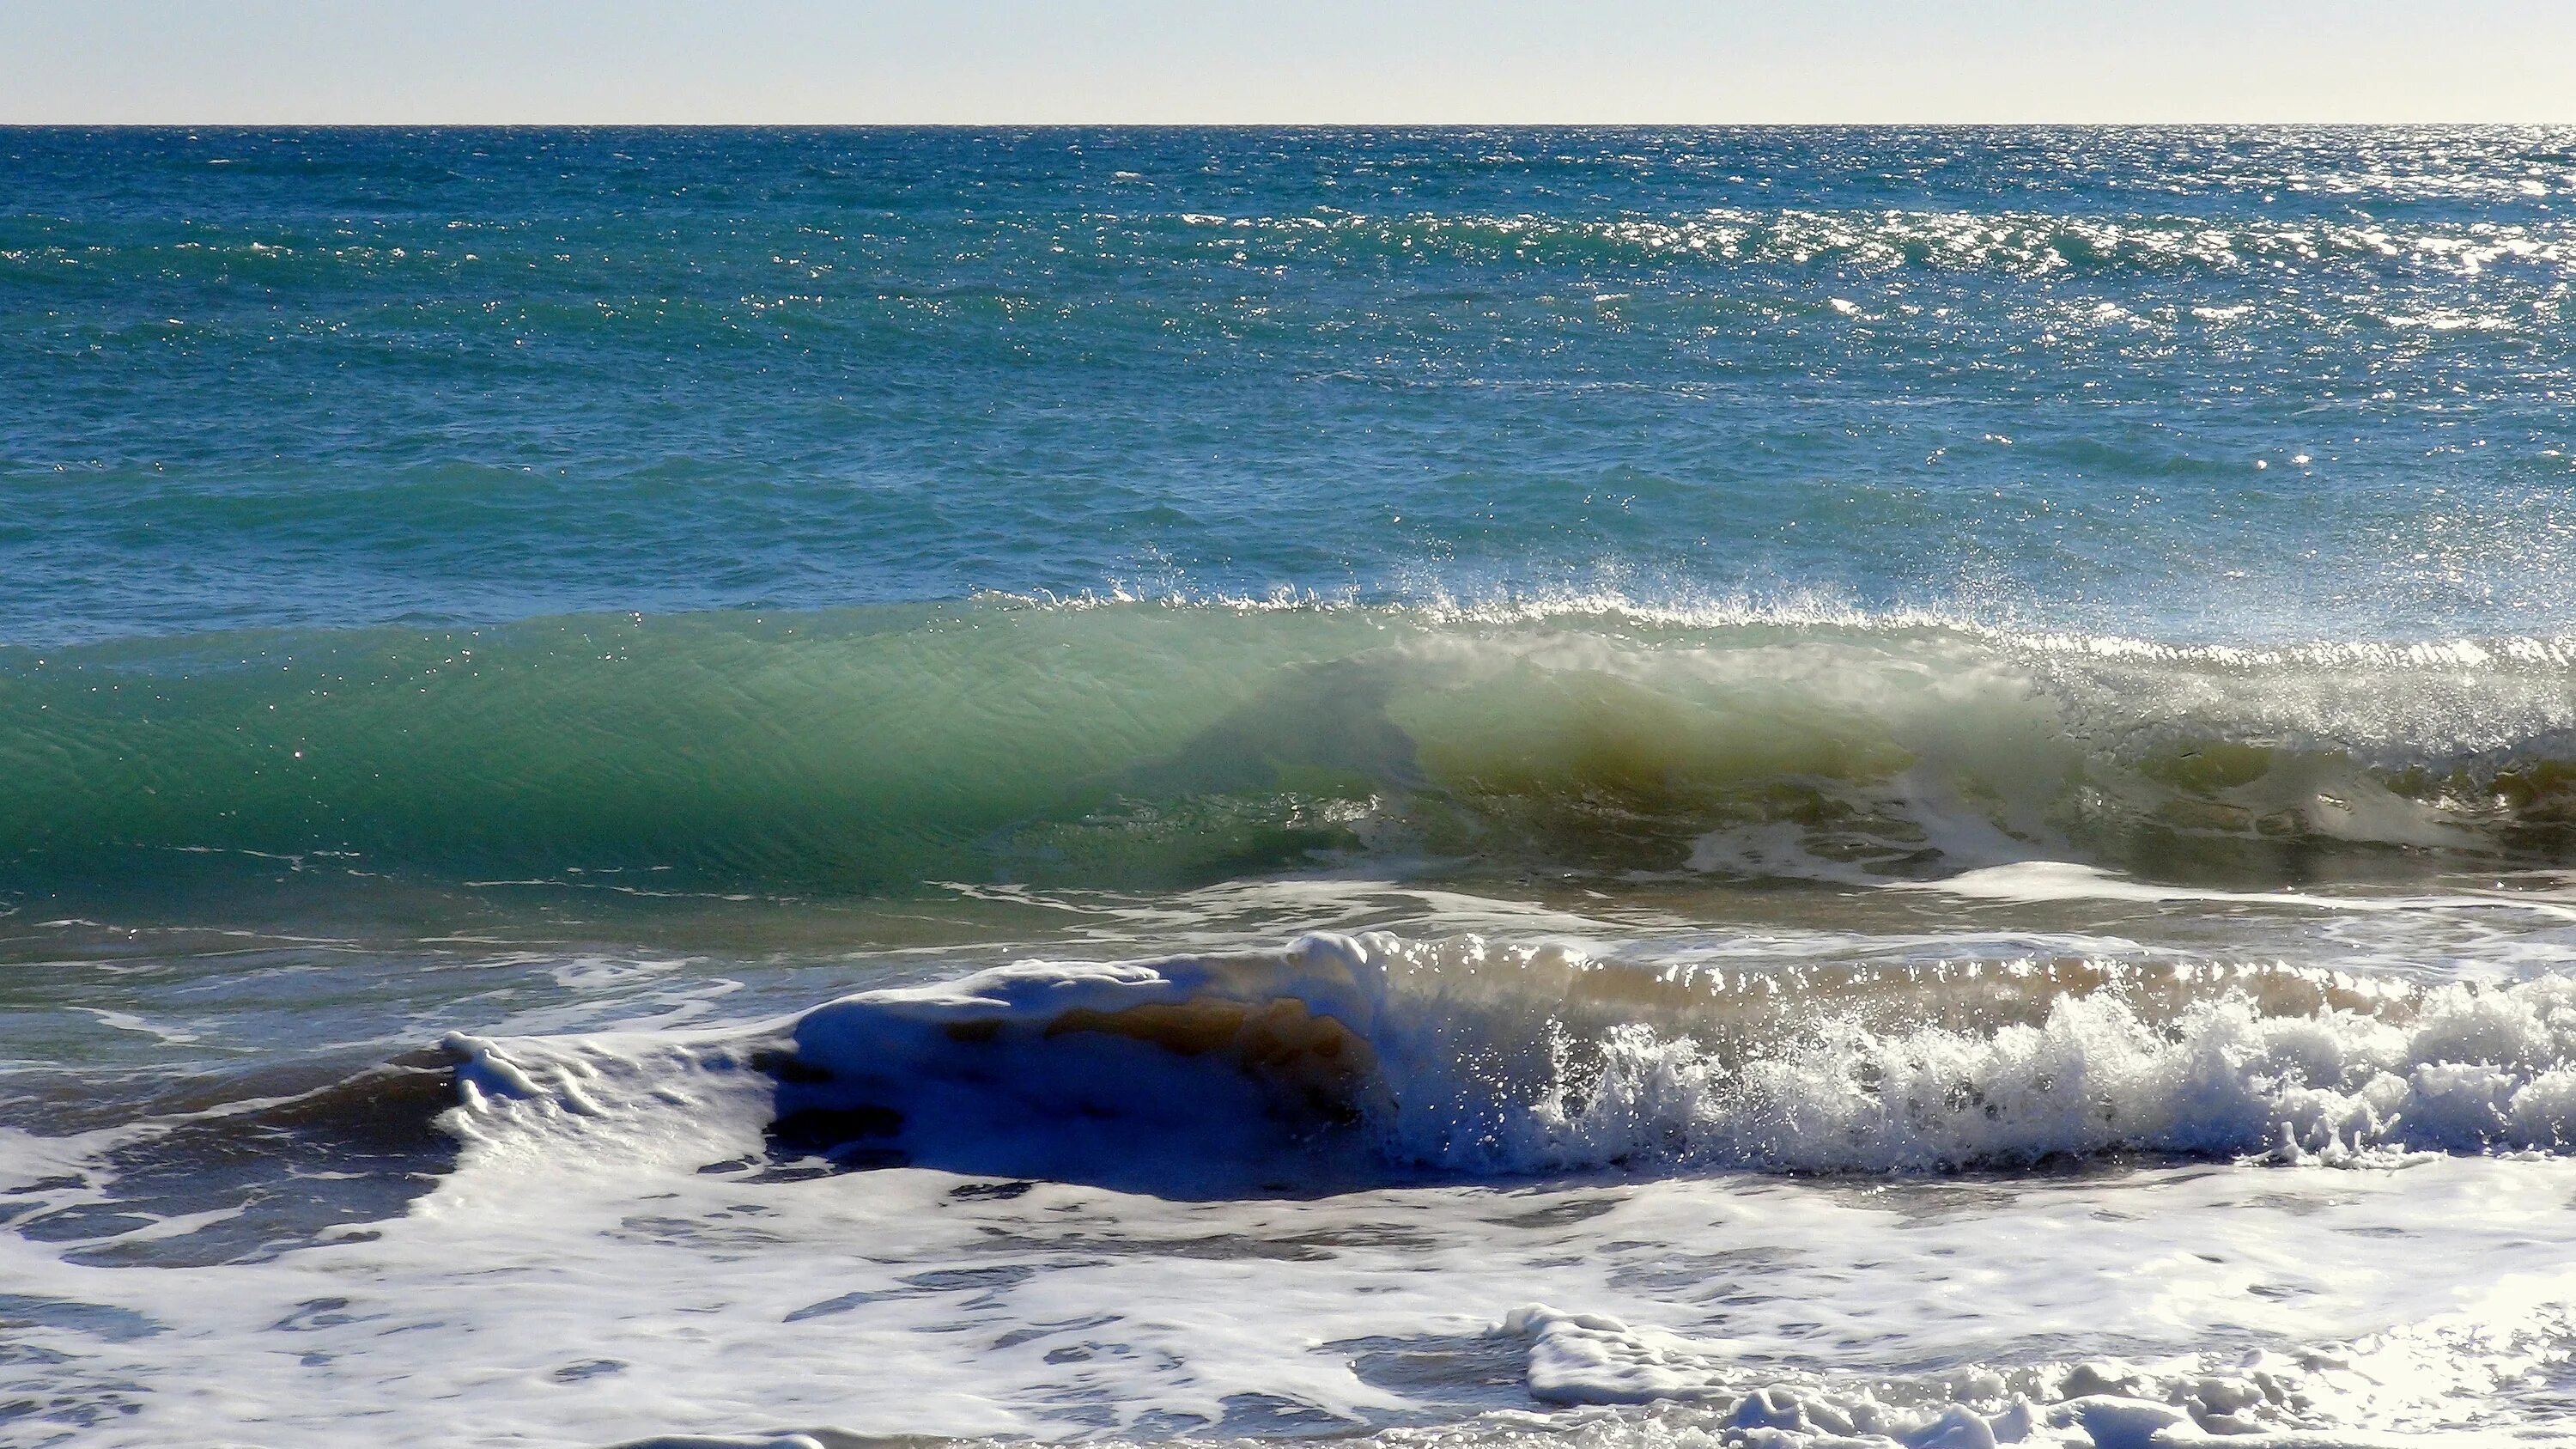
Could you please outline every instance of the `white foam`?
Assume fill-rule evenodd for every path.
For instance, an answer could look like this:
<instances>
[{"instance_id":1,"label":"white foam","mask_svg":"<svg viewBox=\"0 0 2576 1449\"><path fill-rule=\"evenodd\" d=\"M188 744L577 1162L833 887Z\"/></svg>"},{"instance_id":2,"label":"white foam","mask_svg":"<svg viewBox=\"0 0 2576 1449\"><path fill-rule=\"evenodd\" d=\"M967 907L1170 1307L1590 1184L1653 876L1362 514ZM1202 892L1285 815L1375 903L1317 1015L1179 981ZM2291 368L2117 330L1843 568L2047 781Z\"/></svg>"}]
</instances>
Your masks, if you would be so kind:
<instances>
[{"instance_id":1,"label":"white foam","mask_svg":"<svg viewBox=\"0 0 2576 1449\"><path fill-rule=\"evenodd\" d=\"M2056 860L2028 860L1974 869L1934 881L1883 883L1886 890L1932 892L1972 899L2033 903L2092 900L2157 904L2180 903L2282 907L2356 915L2435 911L2510 911L2558 921L2576 921L2576 909L2560 899L2499 891L2454 891L2436 895L2350 892L2330 895L2288 890L2232 891L2141 881L2094 866Z\"/></svg>"},{"instance_id":2,"label":"white foam","mask_svg":"<svg viewBox=\"0 0 2576 1449\"><path fill-rule=\"evenodd\" d=\"M271 1263L204 1269L78 1269L12 1237L0 1243L11 1292L147 1315L161 1331L121 1341L65 1323L21 1336L67 1358L46 1370L56 1385L125 1385L134 1413L101 1419L77 1443L434 1444L452 1442L461 1405L487 1435L566 1449L669 1434L773 1442L799 1432L1063 1437L1222 1421L1249 1397L1353 1427L1480 1403L1479 1354L1501 1354L1530 1417L1457 1423L1434 1437L1470 1445L1524 1431L1822 1448L1859 1433L1910 1444L1960 1443L1969 1425L2035 1445L2125 1444L2137 1424L2299 1433L2306 1444L2358 1442L2379 1431L2546 1424L2535 1372L2564 1361L2576 1236L2528 1205L2576 1190L2576 1163L2452 1158L2385 1175L2254 1168L1909 1191L1726 1177L1532 1187L1426 1186L1307 1201L1174 1202L1042 1183L1015 1197L953 1195L991 1184L907 1169L757 1186L654 1160L549 1180L485 1145L441 1191L373 1239L326 1244ZM1566 1406L1671 1402L1638 1418L1561 1418Z\"/></svg>"},{"instance_id":3,"label":"white foam","mask_svg":"<svg viewBox=\"0 0 2576 1449\"><path fill-rule=\"evenodd\" d=\"M2500 988L2386 986L2307 972L2150 971L2100 962L1619 966L1560 949L1317 935L1284 950L1107 963L1035 963L857 996L751 1028L460 1039L459 1166L405 1214L259 1264L92 1267L34 1239L0 1234L14 1344L50 1356L0 1368L0 1391L109 1405L80 1445L450 1443L464 1412L481 1435L565 1449L664 1435L829 1443L836 1433L1060 1437L1252 1432L1282 1412L1315 1429L1440 1420L1380 1442L1825 1445L2121 1444L2251 1428L2257 1444L2363 1444L2375 1433L2542 1432L2576 1294L2576 1158L2495 1148L2559 1138L2576 1107L2576 997L2559 977ZM923 1166L760 1182L774 1086L753 1055L797 1040L836 1073L910 1074L949 1046L992 1048L1004 1081L957 1079L905 1128L1012 1146L1011 1124L976 1120L974 1106L1067 1092L1109 1110L1076 1153L1138 1148L1138 1127L1164 1129L1183 1158L1239 1153L1273 1099L1243 1086L1245 1057L1064 1024L1073 1013L1287 1001L1341 1024L1374 1064L1353 1138L1379 1159L1579 1168L1555 1180L1404 1178L1326 1196L1159 1196L1070 1181L1015 1184ZM1723 1168L1979 1161L2144 1141L2259 1151L2260 1160L2007 1178L1803 1179ZM81 1161L82 1147L32 1138L15 1180ZM1944 1002L2002 1009L2006 1026L1923 1025Z\"/></svg>"},{"instance_id":4,"label":"white foam","mask_svg":"<svg viewBox=\"0 0 2576 1449\"><path fill-rule=\"evenodd\" d=\"M1508 1174L1648 1161L1814 1171L1879 1171L2012 1163L2131 1150L2371 1161L2418 1152L2561 1147L2576 1128L2576 982L2553 976L2513 985L2410 988L2291 972L2146 978L2108 967L1966 962L1823 979L1794 972L1699 973L1622 967L1548 949L1316 934L1282 952L1127 963L1026 963L935 986L865 993L807 1013L794 1027L801 1057L846 1084L817 1089L817 1103L884 1107L908 1118L898 1142L924 1160L1010 1171L1014 1152L1043 1150L1049 1173L1114 1170L1158 1143L1201 1165L1276 1140L1277 1077L1300 1090L1334 1090L1359 1115L1368 1148L1391 1163ZM2000 1007L2006 1016L1987 1026L1919 1023L1967 1007ZM1011 1141L1031 1122L1046 1124L1044 1144Z\"/></svg>"},{"instance_id":5,"label":"white foam","mask_svg":"<svg viewBox=\"0 0 2576 1449\"><path fill-rule=\"evenodd\" d=\"M2538 1377L2576 1349L2576 1322L2562 1300L2538 1301L2527 1279L2506 1285L2481 1303L2349 1343L2176 1356L2147 1363L2110 1359L2029 1362L1868 1381L1792 1372L1748 1360L1741 1344L1632 1326L1614 1317L1526 1305L1508 1315L1496 1332L1526 1341L1533 1396L1553 1404L1678 1404L1710 1407L1660 1417L1663 1429L1693 1428L1722 1443L1764 1433L1776 1444L1871 1442L1940 1449L2032 1442L2108 1449L2170 1445L2216 1436L2228 1443L2321 1446L2455 1440L2472 1433L2508 1385ZM2549 1290L2562 1297L2576 1286L2563 1272Z\"/></svg>"}]
</instances>

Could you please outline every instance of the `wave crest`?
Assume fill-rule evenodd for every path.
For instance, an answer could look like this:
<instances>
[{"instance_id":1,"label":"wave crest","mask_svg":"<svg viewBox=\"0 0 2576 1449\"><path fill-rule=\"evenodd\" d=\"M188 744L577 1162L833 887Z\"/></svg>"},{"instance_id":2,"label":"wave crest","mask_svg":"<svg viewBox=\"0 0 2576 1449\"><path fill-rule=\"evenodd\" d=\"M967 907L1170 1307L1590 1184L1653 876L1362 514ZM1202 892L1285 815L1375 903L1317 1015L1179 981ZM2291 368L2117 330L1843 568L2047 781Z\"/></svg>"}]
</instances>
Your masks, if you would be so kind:
<instances>
[{"instance_id":1,"label":"wave crest","mask_svg":"<svg viewBox=\"0 0 2576 1449\"><path fill-rule=\"evenodd\" d=\"M1241 1191L1249 1181L1327 1188L1390 1172L1476 1175L1721 1168L1810 1173L1991 1169L2125 1153L2252 1156L2350 1166L2419 1152L2554 1151L2576 1144L2576 980L2428 989L2290 967L2142 966L2084 959L1774 970L1646 970L1544 948L1313 934L1280 951L1131 963L1023 963L932 986L866 992L804 1012L758 1060L776 1079L772 1148L782 1158L861 1166L908 1162L972 1173L1094 1181L1183 1194ZM467 1075L508 1097L540 1091L485 1064Z\"/></svg>"},{"instance_id":2,"label":"wave crest","mask_svg":"<svg viewBox=\"0 0 2576 1449\"><path fill-rule=\"evenodd\" d=\"M237 636L0 655L0 879L45 887L172 871L186 854L251 860L253 871L362 872L899 893L944 880L1159 886L1369 859L1394 868L1914 880L2023 859L2076 860L2162 878L2255 882L2561 864L2576 858L2576 695L2563 639L2210 649L1975 627L1924 617L1645 608L1576 600L1485 609L1118 603L1059 609L992 602L809 615L555 620L469 632Z\"/></svg>"}]
</instances>

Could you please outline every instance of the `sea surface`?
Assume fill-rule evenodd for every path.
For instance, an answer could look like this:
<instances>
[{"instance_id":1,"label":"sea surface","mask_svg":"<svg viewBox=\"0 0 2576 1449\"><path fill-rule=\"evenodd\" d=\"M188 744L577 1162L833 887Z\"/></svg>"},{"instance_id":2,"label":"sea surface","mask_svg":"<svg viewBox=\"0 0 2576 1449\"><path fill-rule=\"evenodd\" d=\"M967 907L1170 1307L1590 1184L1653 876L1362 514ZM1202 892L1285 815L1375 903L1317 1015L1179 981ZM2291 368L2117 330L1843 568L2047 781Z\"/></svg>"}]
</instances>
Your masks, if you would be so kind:
<instances>
[{"instance_id":1,"label":"sea surface","mask_svg":"<svg viewBox=\"0 0 2576 1449\"><path fill-rule=\"evenodd\" d=\"M2576 131L2416 130L0 130L0 1445L934 1448L962 1441L1348 1442L1393 1449L2492 1444L2576 1439Z\"/></svg>"}]
</instances>

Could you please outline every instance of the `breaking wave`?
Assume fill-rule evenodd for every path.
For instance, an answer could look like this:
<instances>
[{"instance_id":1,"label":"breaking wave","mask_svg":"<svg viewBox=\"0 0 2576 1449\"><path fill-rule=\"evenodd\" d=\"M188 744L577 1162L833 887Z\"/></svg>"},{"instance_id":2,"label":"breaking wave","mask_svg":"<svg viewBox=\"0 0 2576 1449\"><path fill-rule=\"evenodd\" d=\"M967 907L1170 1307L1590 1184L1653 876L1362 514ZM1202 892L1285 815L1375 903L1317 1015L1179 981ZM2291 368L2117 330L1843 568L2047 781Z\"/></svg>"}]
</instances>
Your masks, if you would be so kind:
<instances>
[{"instance_id":1,"label":"breaking wave","mask_svg":"<svg viewBox=\"0 0 2576 1449\"><path fill-rule=\"evenodd\" d=\"M1158 886L1372 860L1380 868L1910 880L2028 859L2073 860L2157 877L2256 884L2576 860L2576 646L2558 638L2208 648L1983 628L1931 617L1646 609L1599 599L1486 609L1132 602L1046 607L1005 600L774 616L588 617L437 634L387 630L219 636L0 654L0 874L22 889L241 865L249 871L720 884L754 890L904 892L943 880Z\"/></svg>"},{"instance_id":2,"label":"breaking wave","mask_svg":"<svg viewBox=\"0 0 2576 1449\"><path fill-rule=\"evenodd\" d=\"M2576 1144L2576 980L2436 988L2280 966L2143 966L2075 958L1912 967L1644 968L1466 938L1424 943L1376 934L1307 936L1281 951L1129 963L1021 963L938 984L863 992L813 1009L776 1028L683 1047L661 1037L640 1057L611 1039L457 1040L468 1134L501 1130L530 1111L588 1130L634 1104L697 1100L670 1088L679 1076L719 1077L762 1099L773 1172L906 1165L1208 1196L1262 1186L1322 1190L1393 1174L1478 1175L1711 1168L1816 1173L2005 1169L2118 1154L2254 1157L2337 1165L2392 1161L2414 1152L2553 1151Z\"/></svg>"}]
</instances>

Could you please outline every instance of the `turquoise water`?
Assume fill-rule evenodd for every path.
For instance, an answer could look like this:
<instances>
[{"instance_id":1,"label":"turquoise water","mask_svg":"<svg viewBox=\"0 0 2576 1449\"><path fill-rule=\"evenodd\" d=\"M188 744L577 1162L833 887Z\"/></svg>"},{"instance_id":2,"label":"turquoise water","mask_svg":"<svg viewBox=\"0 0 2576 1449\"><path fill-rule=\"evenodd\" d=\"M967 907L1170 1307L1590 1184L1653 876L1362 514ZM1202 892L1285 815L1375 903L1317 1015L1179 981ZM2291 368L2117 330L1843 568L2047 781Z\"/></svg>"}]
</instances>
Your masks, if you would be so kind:
<instances>
[{"instance_id":1,"label":"turquoise water","mask_svg":"<svg viewBox=\"0 0 2576 1449\"><path fill-rule=\"evenodd\" d=\"M2563 1439L2576 1327L2576 744L2576 132L2434 130L0 131L0 1444L538 1444L1370 1437L1375 1445L2128 1445L2164 1426L2321 1449L2393 1434Z\"/></svg>"},{"instance_id":2,"label":"turquoise water","mask_svg":"<svg viewBox=\"0 0 2576 1449\"><path fill-rule=\"evenodd\" d=\"M805 608L1008 593L1352 596L1384 602L1607 589L1631 598L1808 597L2192 639L2491 635L2559 627L2566 613L2571 143L2551 131L1849 131L1771 132L11 132L0 140L1 637L37 645L229 628L479 622L590 611Z\"/></svg>"}]
</instances>

